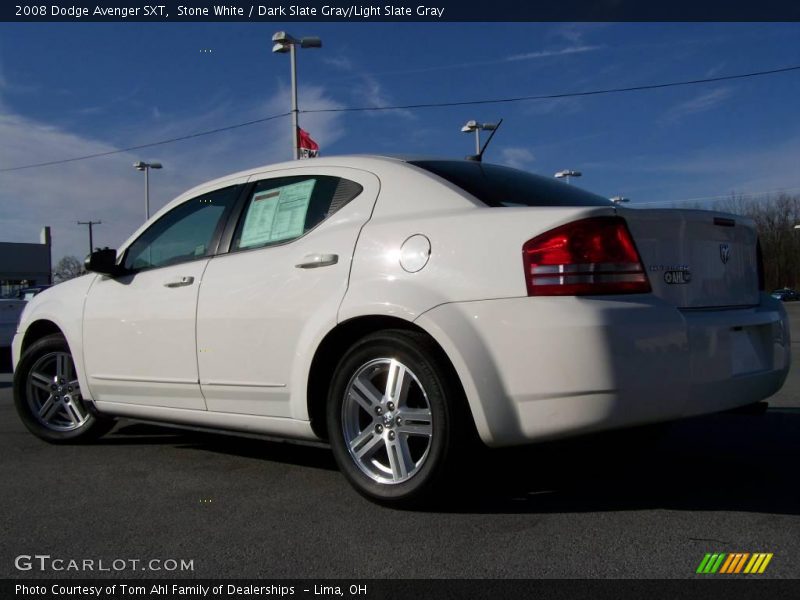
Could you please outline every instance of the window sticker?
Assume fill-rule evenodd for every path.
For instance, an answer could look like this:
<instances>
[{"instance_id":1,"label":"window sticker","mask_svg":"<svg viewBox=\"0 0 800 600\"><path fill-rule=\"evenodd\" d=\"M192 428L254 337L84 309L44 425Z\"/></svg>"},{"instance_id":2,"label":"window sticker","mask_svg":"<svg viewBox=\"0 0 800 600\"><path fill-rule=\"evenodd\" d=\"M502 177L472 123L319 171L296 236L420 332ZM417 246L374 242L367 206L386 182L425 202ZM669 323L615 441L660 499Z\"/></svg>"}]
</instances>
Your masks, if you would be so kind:
<instances>
[{"instance_id":1,"label":"window sticker","mask_svg":"<svg viewBox=\"0 0 800 600\"><path fill-rule=\"evenodd\" d=\"M272 242L299 237L304 231L306 216L316 180L311 179L301 182L256 193L250 204L242 231L239 247L243 248L257 246Z\"/></svg>"}]
</instances>

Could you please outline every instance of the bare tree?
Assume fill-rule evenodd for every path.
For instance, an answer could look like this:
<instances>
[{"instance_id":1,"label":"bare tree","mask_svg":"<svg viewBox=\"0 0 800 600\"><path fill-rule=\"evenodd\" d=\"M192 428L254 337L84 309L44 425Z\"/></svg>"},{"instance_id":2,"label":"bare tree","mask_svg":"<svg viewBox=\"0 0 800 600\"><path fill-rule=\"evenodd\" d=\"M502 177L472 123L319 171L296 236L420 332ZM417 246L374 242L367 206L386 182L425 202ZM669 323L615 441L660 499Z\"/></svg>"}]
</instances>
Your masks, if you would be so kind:
<instances>
[{"instance_id":1,"label":"bare tree","mask_svg":"<svg viewBox=\"0 0 800 600\"><path fill-rule=\"evenodd\" d=\"M757 228L763 256L765 280L767 290L783 287L796 287L800 281L800 231L793 228L800 222L800 196L796 195L781 194L776 196L768 196L761 199L748 198L743 196L734 196L723 202L717 203L715 208L749 217L754 220Z\"/></svg>"},{"instance_id":2,"label":"bare tree","mask_svg":"<svg viewBox=\"0 0 800 600\"><path fill-rule=\"evenodd\" d=\"M76 256L65 256L57 263L54 269L54 282L59 283L79 276L85 273L82 262Z\"/></svg>"}]
</instances>

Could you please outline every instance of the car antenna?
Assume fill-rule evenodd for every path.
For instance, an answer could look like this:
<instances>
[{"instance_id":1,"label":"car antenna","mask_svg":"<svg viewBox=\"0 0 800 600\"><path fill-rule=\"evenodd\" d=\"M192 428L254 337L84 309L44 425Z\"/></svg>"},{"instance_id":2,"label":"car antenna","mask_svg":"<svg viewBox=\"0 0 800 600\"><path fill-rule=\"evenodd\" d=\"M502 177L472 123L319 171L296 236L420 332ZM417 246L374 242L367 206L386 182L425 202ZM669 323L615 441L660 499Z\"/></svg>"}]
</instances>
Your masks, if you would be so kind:
<instances>
[{"instance_id":1,"label":"car antenna","mask_svg":"<svg viewBox=\"0 0 800 600\"><path fill-rule=\"evenodd\" d=\"M502 124L503 119L501 118L487 139L480 151L478 155L470 155L466 157L466 160L474 161L478 162L482 162L482 157L486 150L493 137Z\"/></svg>"}]
</instances>

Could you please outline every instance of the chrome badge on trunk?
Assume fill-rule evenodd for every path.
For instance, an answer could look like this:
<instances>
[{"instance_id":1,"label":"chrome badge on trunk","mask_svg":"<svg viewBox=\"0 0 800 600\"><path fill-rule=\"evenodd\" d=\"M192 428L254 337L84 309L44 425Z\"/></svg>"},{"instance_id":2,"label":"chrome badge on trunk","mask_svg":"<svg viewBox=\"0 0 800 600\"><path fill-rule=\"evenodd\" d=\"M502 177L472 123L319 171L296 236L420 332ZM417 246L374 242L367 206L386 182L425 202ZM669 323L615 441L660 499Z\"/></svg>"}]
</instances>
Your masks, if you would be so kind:
<instances>
[{"instance_id":1,"label":"chrome badge on trunk","mask_svg":"<svg viewBox=\"0 0 800 600\"><path fill-rule=\"evenodd\" d=\"M730 244L724 243L720 245L720 258L723 264L725 264L729 261L731 252Z\"/></svg>"}]
</instances>

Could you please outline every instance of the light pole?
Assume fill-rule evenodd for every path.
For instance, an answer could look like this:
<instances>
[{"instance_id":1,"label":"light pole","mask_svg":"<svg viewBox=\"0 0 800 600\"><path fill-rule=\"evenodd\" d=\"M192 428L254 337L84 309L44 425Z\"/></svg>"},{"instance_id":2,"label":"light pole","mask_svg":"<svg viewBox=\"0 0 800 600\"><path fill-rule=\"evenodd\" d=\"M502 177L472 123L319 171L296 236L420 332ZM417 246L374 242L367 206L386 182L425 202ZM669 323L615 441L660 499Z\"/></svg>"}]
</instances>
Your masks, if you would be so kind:
<instances>
[{"instance_id":1,"label":"light pole","mask_svg":"<svg viewBox=\"0 0 800 600\"><path fill-rule=\"evenodd\" d=\"M149 169L162 169L162 164L158 162L153 162L149 163L141 161L138 161L132 165L137 171L144 171L145 175L145 207L146 221L149 220L150 214L149 191Z\"/></svg>"},{"instance_id":2,"label":"light pole","mask_svg":"<svg viewBox=\"0 0 800 600\"><path fill-rule=\"evenodd\" d=\"M497 124L491 123L479 123L474 120L468 120L461 129L461 132L466 133L475 132L476 155L480 154L481 149L480 144L480 130L491 131L497 129Z\"/></svg>"},{"instance_id":3,"label":"light pole","mask_svg":"<svg viewBox=\"0 0 800 600\"><path fill-rule=\"evenodd\" d=\"M291 74L291 105L292 141L293 145L292 158L295 160L299 159L298 126L297 76L296 67L296 46L298 45L302 48L322 48L322 43L320 38L315 36L305 37L299 39L295 38L283 31L279 31L273 35L272 40L274 43L272 50L273 53L284 53L289 52L290 56Z\"/></svg>"},{"instance_id":4,"label":"light pole","mask_svg":"<svg viewBox=\"0 0 800 600\"><path fill-rule=\"evenodd\" d=\"M568 185L570 182L570 177L578 177L582 176L582 172L578 171L566 169L555 173L554 177L560 179L565 178Z\"/></svg>"},{"instance_id":5,"label":"light pole","mask_svg":"<svg viewBox=\"0 0 800 600\"><path fill-rule=\"evenodd\" d=\"M89 254L93 253L93 225L98 224L102 224L102 221L91 221L86 222L82 222L78 221L77 224L80 225L88 225L89 233Z\"/></svg>"}]
</instances>

